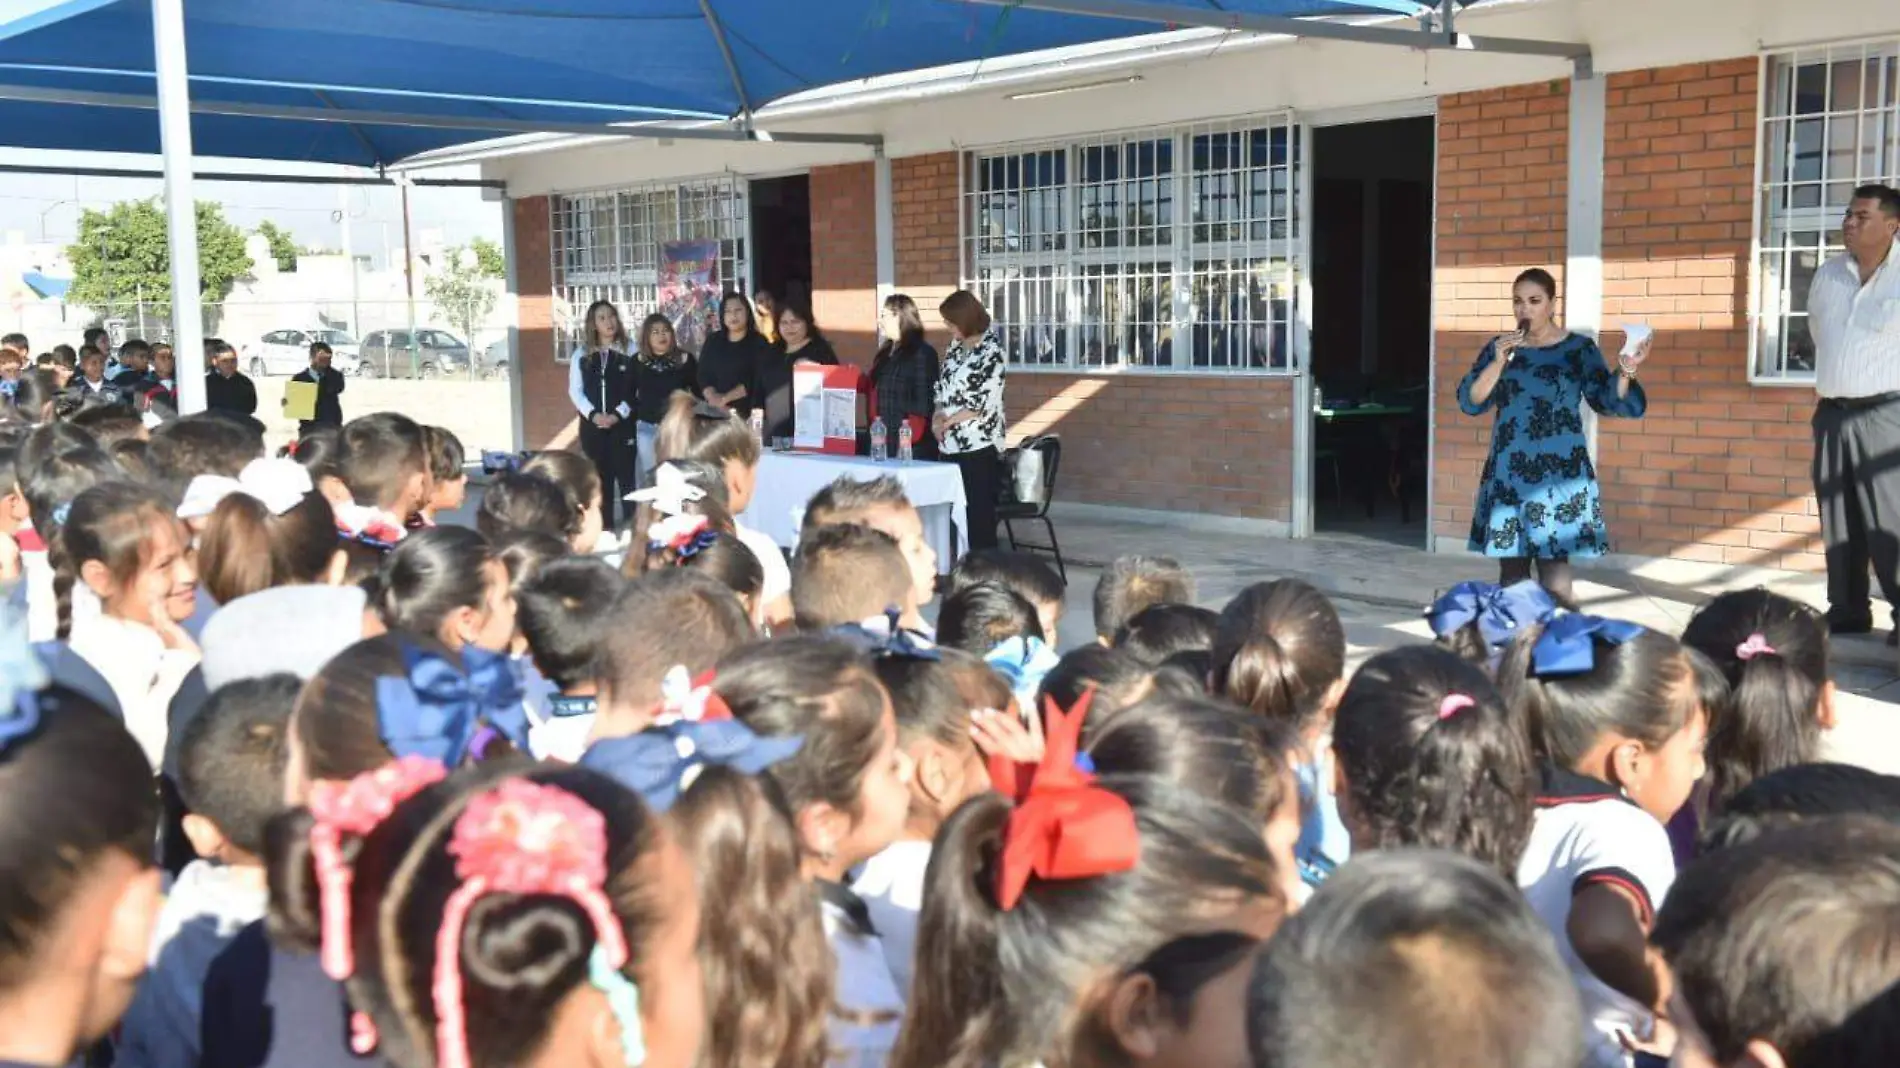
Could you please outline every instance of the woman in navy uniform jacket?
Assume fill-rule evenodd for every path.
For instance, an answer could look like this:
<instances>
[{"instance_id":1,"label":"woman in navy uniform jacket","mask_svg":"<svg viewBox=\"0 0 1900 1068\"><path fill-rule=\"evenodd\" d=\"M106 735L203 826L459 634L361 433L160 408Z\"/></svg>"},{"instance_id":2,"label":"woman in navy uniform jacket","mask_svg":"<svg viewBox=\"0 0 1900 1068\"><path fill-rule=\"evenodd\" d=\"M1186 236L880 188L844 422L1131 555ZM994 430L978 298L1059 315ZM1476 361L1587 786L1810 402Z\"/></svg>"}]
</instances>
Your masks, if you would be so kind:
<instances>
[{"instance_id":1,"label":"woman in navy uniform jacket","mask_svg":"<svg viewBox=\"0 0 1900 1068\"><path fill-rule=\"evenodd\" d=\"M620 508L632 509L622 499L636 488L636 456L634 411L634 371L628 336L616 307L603 299L588 307L582 344L570 355L569 396L579 415L579 436L583 452L593 461L602 485L602 519L610 528L615 525Z\"/></svg>"}]
</instances>

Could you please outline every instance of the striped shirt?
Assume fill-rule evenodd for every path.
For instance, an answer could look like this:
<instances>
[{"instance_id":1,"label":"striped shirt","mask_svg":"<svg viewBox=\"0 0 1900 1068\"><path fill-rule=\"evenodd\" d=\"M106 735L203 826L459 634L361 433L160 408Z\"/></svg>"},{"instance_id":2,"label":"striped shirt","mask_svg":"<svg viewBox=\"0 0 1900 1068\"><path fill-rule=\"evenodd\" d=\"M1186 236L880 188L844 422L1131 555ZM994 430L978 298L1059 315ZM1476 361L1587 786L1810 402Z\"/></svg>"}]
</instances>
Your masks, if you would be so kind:
<instances>
[{"instance_id":1,"label":"striped shirt","mask_svg":"<svg viewBox=\"0 0 1900 1068\"><path fill-rule=\"evenodd\" d=\"M1846 252L1825 263L1815 274L1808 299L1809 329L1816 348L1816 387L1820 397L1850 399L1900 392L1900 239L1896 239L1883 263L1864 284L1853 256Z\"/></svg>"}]
</instances>

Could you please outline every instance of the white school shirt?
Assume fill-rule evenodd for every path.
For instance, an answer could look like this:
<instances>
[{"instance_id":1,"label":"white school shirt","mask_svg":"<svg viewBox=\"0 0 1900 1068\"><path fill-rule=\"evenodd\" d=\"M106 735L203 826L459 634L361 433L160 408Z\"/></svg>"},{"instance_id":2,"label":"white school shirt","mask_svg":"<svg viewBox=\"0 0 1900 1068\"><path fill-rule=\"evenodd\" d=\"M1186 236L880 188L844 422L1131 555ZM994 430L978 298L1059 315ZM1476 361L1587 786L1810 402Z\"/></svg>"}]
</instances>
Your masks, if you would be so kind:
<instances>
[{"instance_id":1,"label":"white school shirt","mask_svg":"<svg viewBox=\"0 0 1900 1068\"><path fill-rule=\"evenodd\" d=\"M109 683L119 701L126 728L140 744L155 772L161 765L168 735L169 707L184 678L201 659L196 652L167 649L157 631L148 626L101 614L86 620L75 619L68 647L87 661Z\"/></svg>"},{"instance_id":2,"label":"white school shirt","mask_svg":"<svg viewBox=\"0 0 1900 1068\"><path fill-rule=\"evenodd\" d=\"M916 936L927 867L932 851L932 842L927 840L898 840L864 864L851 888L864 900L879 936L887 965L899 992L907 997L912 983Z\"/></svg>"},{"instance_id":3,"label":"white school shirt","mask_svg":"<svg viewBox=\"0 0 1900 1068\"><path fill-rule=\"evenodd\" d=\"M1675 876L1673 856L1665 827L1608 784L1567 771L1546 767L1530 837L1517 873L1518 882L1534 912L1553 931L1561 956L1578 987L1584 1011L1586 1058L1588 1068L1629 1068L1630 1062L1617 1037L1619 1031L1638 1037L1649 1035L1653 1022L1648 1009L1603 983L1576 954L1567 936L1567 921L1574 894L1591 885L1611 884L1637 897L1644 926L1649 927Z\"/></svg>"},{"instance_id":4,"label":"white school shirt","mask_svg":"<svg viewBox=\"0 0 1900 1068\"><path fill-rule=\"evenodd\" d=\"M1864 284L1852 255L1844 252L1823 264L1812 280L1808 302L1808 325L1816 349L1816 390L1822 398L1860 398L1900 391L1900 239L1894 241L1884 262Z\"/></svg>"},{"instance_id":5,"label":"white school shirt","mask_svg":"<svg viewBox=\"0 0 1900 1068\"><path fill-rule=\"evenodd\" d=\"M836 961L834 1009L827 1026L832 1055L829 1064L838 1068L882 1068L888 1062L901 1026L905 1000L891 974L879 936L863 927L864 915L854 919L845 903L856 896L842 886L820 882L822 924Z\"/></svg>"}]
</instances>

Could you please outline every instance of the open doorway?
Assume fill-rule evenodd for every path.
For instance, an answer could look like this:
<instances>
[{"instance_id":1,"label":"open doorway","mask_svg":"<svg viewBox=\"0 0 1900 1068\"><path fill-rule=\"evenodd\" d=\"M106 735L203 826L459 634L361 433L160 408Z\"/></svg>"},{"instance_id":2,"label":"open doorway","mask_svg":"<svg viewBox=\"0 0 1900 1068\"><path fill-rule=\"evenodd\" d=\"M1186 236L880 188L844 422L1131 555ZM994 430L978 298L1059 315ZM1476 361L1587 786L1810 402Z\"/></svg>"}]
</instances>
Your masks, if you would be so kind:
<instances>
[{"instance_id":1,"label":"open doorway","mask_svg":"<svg viewBox=\"0 0 1900 1068\"><path fill-rule=\"evenodd\" d=\"M750 203L753 250L752 260L754 291L770 292L783 301L789 299L810 302L812 268L810 182L808 174L753 180L750 185Z\"/></svg>"},{"instance_id":2,"label":"open doorway","mask_svg":"<svg viewBox=\"0 0 1900 1068\"><path fill-rule=\"evenodd\" d=\"M1428 429L1435 120L1421 117L1317 127L1313 135L1313 192L1311 361L1317 398L1313 442L1314 530L1321 532L1358 534L1411 546L1424 546Z\"/></svg>"}]
</instances>

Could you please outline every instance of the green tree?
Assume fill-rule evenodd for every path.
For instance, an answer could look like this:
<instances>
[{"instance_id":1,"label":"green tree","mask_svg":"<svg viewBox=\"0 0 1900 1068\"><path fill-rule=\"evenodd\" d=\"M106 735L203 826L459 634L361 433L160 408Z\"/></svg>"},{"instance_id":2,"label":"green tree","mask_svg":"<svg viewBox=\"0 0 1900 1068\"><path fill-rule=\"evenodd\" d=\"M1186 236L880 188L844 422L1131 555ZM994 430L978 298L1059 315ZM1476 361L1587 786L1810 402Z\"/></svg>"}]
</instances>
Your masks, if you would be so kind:
<instances>
[{"instance_id":1,"label":"green tree","mask_svg":"<svg viewBox=\"0 0 1900 1068\"><path fill-rule=\"evenodd\" d=\"M73 282L67 301L99 310L104 317L143 315L138 331L150 335L156 325L170 321L172 297L166 213L155 198L145 200L120 202L105 211L85 210L80 217L77 241L66 249L73 268ZM206 308L206 330L215 328L218 306L229 293L236 281L253 270L242 231L227 221L217 203L197 202L196 223L199 263L199 299Z\"/></svg>"},{"instance_id":2,"label":"green tree","mask_svg":"<svg viewBox=\"0 0 1900 1068\"><path fill-rule=\"evenodd\" d=\"M474 249L458 247L446 251L444 268L424 279L425 294L438 310L460 333L473 351L477 347L474 332L494 309L497 299L495 291L486 284L487 278L481 262L480 253Z\"/></svg>"},{"instance_id":3,"label":"green tree","mask_svg":"<svg viewBox=\"0 0 1900 1068\"><path fill-rule=\"evenodd\" d=\"M480 273L484 278L503 279L506 273L505 262L501 248L494 242L477 236L470 243L469 248L474 253Z\"/></svg>"},{"instance_id":4,"label":"green tree","mask_svg":"<svg viewBox=\"0 0 1900 1068\"><path fill-rule=\"evenodd\" d=\"M279 271L287 273L296 271L298 256L297 247L291 235L267 219L257 227L256 233L266 238L272 256L275 260Z\"/></svg>"}]
</instances>

